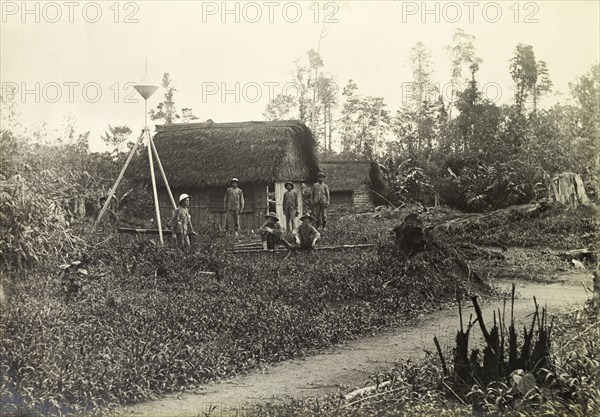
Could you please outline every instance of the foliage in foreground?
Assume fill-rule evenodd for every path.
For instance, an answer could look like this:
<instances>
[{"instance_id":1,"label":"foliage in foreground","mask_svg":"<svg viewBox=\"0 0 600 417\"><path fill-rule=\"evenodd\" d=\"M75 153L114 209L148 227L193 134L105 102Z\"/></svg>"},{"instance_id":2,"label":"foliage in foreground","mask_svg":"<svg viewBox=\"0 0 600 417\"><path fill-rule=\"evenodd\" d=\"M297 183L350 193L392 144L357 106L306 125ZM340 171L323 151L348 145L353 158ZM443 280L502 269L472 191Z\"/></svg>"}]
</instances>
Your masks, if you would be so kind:
<instances>
[{"instance_id":1,"label":"foliage in foreground","mask_svg":"<svg viewBox=\"0 0 600 417\"><path fill-rule=\"evenodd\" d=\"M17 123L14 116L3 122L0 135L0 271L14 274L47 261L63 261L81 256L86 247L81 229L86 227L86 219L97 214L99 196L106 196L126 158L126 153L90 153L88 147L88 133L76 135L73 125L69 124L67 133L54 140L34 134L33 138L12 133ZM132 214L138 217L144 217L152 212L148 210L151 197L143 188L134 184L132 179L126 178L117 189L114 203L120 210L121 220L131 220ZM2 110L9 114L13 111L0 100Z\"/></svg>"},{"instance_id":2,"label":"foliage in foreground","mask_svg":"<svg viewBox=\"0 0 600 417\"><path fill-rule=\"evenodd\" d=\"M444 379L443 372L437 356L429 356L422 361L415 363L408 362L399 364L388 372L372 376L371 384L378 385L387 380L392 383L369 394L349 401L342 396L334 395L323 398L308 398L276 404L260 405L244 411L244 415L258 417L285 415L290 416L437 416L464 417L476 415L483 416L561 416L565 415L582 416L598 415L600 411L600 343L600 322L585 309L560 317L556 322L556 334L561 336L553 346L552 359L554 371L548 373L544 380L524 382L525 378L516 373L483 386L474 384L466 396L457 394Z\"/></svg>"},{"instance_id":3,"label":"foliage in foreground","mask_svg":"<svg viewBox=\"0 0 600 417\"><path fill-rule=\"evenodd\" d=\"M88 409L138 401L212 380L232 376L249 370L264 362L275 362L302 355L359 335L400 322L470 290L468 281L451 259L448 264L449 274L434 271L423 255L407 262L396 257L386 241L386 233L379 239L377 250L301 253L293 254L283 262L283 254L234 255L224 251L229 243L213 230L203 230L194 252L184 252L172 247L162 248L147 240L98 241L81 260L88 275L78 275L76 281L65 279L57 267L39 268L30 272L27 280L16 280L9 289L0 352L3 380L4 403L50 410ZM445 260L434 254L442 271L446 268ZM216 272L213 276L202 271Z\"/></svg>"},{"instance_id":4,"label":"foliage in foreground","mask_svg":"<svg viewBox=\"0 0 600 417\"><path fill-rule=\"evenodd\" d=\"M193 252L185 253L171 247L162 249L145 240L115 241L116 237L101 235L89 237L87 256L80 258L89 275L79 277L81 288L69 290L62 278L58 262L38 266L6 287L9 303L4 316L0 353L3 369L3 403L50 408L58 404L83 408L136 401L246 371L266 362L274 362L314 351L346 339L397 323L455 296L455 292L466 293L469 289L459 267L441 253L424 253L408 262L400 262L386 242L390 239L388 228L399 223L415 207L406 207L396 212L386 212L335 219L322 244L377 243L377 249L361 251L323 252L292 255L283 263L284 254L232 255L224 250L231 244L214 230L201 230ZM440 208L420 214L427 225L455 216L455 212ZM431 255L444 273L429 269ZM216 271L214 277L197 271Z\"/></svg>"}]
</instances>

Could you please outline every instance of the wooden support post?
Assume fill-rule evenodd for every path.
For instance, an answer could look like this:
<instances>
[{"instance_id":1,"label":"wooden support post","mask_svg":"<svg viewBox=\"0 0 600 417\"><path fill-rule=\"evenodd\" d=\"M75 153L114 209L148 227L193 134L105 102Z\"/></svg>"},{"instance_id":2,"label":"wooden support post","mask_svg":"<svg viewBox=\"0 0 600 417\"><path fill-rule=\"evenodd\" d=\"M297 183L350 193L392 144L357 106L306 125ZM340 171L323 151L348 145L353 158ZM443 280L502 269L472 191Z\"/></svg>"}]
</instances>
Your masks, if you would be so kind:
<instances>
[{"instance_id":1,"label":"wooden support post","mask_svg":"<svg viewBox=\"0 0 600 417\"><path fill-rule=\"evenodd\" d=\"M298 226L300 222L299 217L300 217L304 214L303 209L303 195L302 182L293 182L294 186L294 190L297 192L298 196L298 207L299 215L295 222L296 226Z\"/></svg>"},{"instance_id":2,"label":"wooden support post","mask_svg":"<svg viewBox=\"0 0 600 417\"><path fill-rule=\"evenodd\" d=\"M103 217L110 203L119 184L123 177L125 172L139 145L144 137L145 131L143 130L140 136L136 142L129 155L118 177L110 191L108 197L101 210L93 226L96 227Z\"/></svg>"},{"instance_id":3,"label":"wooden support post","mask_svg":"<svg viewBox=\"0 0 600 417\"><path fill-rule=\"evenodd\" d=\"M154 201L156 214L156 218L159 232L160 242L162 244L164 244L162 229L162 225L158 197L154 167L152 153L152 147L150 134L148 128L145 128L144 131L147 136L148 148L148 155L151 175Z\"/></svg>"},{"instance_id":4,"label":"wooden support post","mask_svg":"<svg viewBox=\"0 0 600 417\"><path fill-rule=\"evenodd\" d=\"M150 135L149 139L152 148L152 152L153 152L155 157L160 171L164 181L169 196L174 209L176 209L177 205L172 194L169 184L157 151L154 144L153 140Z\"/></svg>"},{"instance_id":5,"label":"wooden support post","mask_svg":"<svg viewBox=\"0 0 600 417\"><path fill-rule=\"evenodd\" d=\"M284 182L275 182L275 195L276 213L279 219L282 230L286 231L286 219L283 210L283 196L286 191L284 186Z\"/></svg>"}]
</instances>

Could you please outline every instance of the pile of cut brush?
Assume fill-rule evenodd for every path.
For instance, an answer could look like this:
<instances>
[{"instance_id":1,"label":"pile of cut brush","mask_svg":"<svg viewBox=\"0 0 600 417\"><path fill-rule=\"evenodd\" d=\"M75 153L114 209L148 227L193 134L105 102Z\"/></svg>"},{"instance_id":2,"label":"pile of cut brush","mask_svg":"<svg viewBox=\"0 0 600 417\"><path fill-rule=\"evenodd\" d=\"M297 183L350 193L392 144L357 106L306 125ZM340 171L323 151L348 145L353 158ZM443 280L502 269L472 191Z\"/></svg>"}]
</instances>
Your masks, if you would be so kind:
<instances>
[{"instance_id":1,"label":"pile of cut brush","mask_svg":"<svg viewBox=\"0 0 600 417\"><path fill-rule=\"evenodd\" d=\"M442 299L452 295L489 292L490 288L469 265L461 248L441 241L435 238L430 227L425 228L422 222L415 213L408 214L403 222L390 231L395 235L395 243L379 246L379 256L383 275L390 278L385 285L397 288L409 287L414 288L416 285L427 299Z\"/></svg>"}]
</instances>

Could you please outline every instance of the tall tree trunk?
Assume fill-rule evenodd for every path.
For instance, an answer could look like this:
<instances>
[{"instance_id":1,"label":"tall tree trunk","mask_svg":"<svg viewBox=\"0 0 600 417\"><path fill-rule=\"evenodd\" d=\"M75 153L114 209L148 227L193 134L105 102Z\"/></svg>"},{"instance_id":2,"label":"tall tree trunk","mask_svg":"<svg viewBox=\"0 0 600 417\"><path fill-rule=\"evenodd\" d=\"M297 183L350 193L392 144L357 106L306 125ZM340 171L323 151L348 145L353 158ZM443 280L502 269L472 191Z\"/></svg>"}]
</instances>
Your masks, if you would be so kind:
<instances>
[{"instance_id":1,"label":"tall tree trunk","mask_svg":"<svg viewBox=\"0 0 600 417\"><path fill-rule=\"evenodd\" d=\"M324 103L323 115L324 117L323 125L324 131L323 130L324 140L324 150L328 149L327 142L327 136L328 138L327 131L327 103Z\"/></svg>"},{"instance_id":2,"label":"tall tree trunk","mask_svg":"<svg viewBox=\"0 0 600 417\"><path fill-rule=\"evenodd\" d=\"M328 144L329 148L328 148L331 152L332 148L332 134L331 119L332 121L331 113L331 109L329 106L328 108L329 127L328 132Z\"/></svg>"}]
</instances>

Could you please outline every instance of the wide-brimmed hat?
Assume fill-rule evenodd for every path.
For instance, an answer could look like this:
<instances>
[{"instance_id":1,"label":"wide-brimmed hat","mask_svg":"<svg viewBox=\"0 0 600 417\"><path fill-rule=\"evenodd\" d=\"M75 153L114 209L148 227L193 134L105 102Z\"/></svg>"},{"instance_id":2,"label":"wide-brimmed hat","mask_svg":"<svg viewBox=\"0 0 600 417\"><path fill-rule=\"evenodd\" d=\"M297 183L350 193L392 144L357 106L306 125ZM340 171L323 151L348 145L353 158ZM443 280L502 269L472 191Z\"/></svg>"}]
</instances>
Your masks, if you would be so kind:
<instances>
[{"instance_id":1,"label":"wide-brimmed hat","mask_svg":"<svg viewBox=\"0 0 600 417\"><path fill-rule=\"evenodd\" d=\"M270 218L274 218L277 221L279 221L277 214L273 212L271 212L266 215L265 216L266 219Z\"/></svg>"},{"instance_id":2,"label":"wide-brimmed hat","mask_svg":"<svg viewBox=\"0 0 600 417\"><path fill-rule=\"evenodd\" d=\"M320 171L317 175L317 178L324 178L326 177L325 173L321 172Z\"/></svg>"},{"instance_id":3,"label":"wide-brimmed hat","mask_svg":"<svg viewBox=\"0 0 600 417\"><path fill-rule=\"evenodd\" d=\"M230 182L230 184L234 182L240 183L239 182L238 178L233 178Z\"/></svg>"},{"instance_id":4,"label":"wide-brimmed hat","mask_svg":"<svg viewBox=\"0 0 600 417\"><path fill-rule=\"evenodd\" d=\"M291 182L285 182L284 187L288 188L287 187L287 185L291 185L292 188L294 188L294 184Z\"/></svg>"},{"instance_id":5,"label":"wide-brimmed hat","mask_svg":"<svg viewBox=\"0 0 600 417\"><path fill-rule=\"evenodd\" d=\"M184 193L180 195L179 200L180 204L183 200L190 198L190 196L189 195Z\"/></svg>"},{"instance_id":6,"label":"wide-brimmed hat","mask_svg":"<svg viewBox=\"0 0 600 417\"><path fill-rule=\"evenodd\" d=\"M308 213L307 213L300 217L300 220L304 220L305 218L310 220L313 221L314 221L314 217Z\"/></svg>"},{"instance_id":7,"label":"wide-brimmed hat","mask_svg":"<svg viewBox=\"0 0 600 417\"><path fill-rule=\"evenodd\" d=\"M404 219L404 223L413 226L422 226L423 223L419 218L417 213L409 213Z\"/></svg>"}]
</instances>

